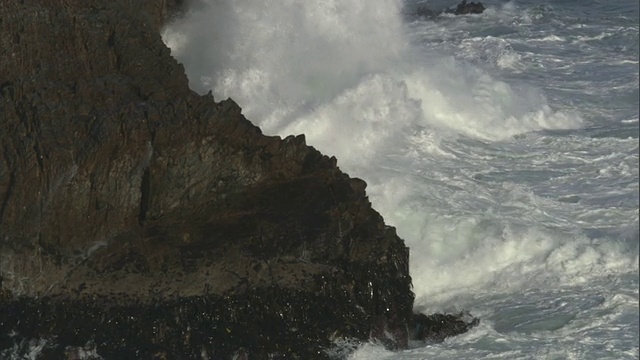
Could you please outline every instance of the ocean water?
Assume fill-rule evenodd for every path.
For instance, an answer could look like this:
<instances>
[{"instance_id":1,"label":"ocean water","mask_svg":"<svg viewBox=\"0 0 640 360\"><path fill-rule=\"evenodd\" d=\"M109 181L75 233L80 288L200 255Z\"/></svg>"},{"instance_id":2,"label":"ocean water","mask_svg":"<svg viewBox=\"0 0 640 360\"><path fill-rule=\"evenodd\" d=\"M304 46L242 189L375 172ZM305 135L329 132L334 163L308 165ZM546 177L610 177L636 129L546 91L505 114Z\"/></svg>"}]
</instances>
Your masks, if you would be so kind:
<instances>
[{"instance_id":1,"label":"ocean water","mask_svg":"<svg viewBox=\"0 0 640 360\"><path fill-rule=\"evenodd\" d=\"M479 327L439 344L413 343L409 350L393 353L374 343L360 345L350 359L639 359L639 90L639 5L637 0L482 1L488 9L481 15L456 16L444 15L432 21L412 16L419 5L438 10L455 5L455 1L379 0L202 0L164 30L163 37L175 57L185 65L192 89L204 93L212 89L215 99L234 98L246 116L268 134L305 134L309 144L329 155L335 155L342 170L366 181L371 202L411 248L411 267L417 310L431 312L467 310L482 320Z\"/></svg>"}]
</instances>

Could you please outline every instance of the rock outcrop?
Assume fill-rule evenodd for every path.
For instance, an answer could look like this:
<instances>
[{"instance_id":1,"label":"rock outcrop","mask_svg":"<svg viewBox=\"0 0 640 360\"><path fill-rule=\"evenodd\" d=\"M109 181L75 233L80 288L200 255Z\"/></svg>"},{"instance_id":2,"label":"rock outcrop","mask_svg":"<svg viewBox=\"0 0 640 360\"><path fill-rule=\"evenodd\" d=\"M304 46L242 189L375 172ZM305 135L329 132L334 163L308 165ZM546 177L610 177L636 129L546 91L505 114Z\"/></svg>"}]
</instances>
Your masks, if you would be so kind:
<instances>
[{"instance_id":1,"label":"rock outcrop","mask_svg":"<svg viewBox=\"0 0 640 360\"><path fill-rule=\"evenodd\" d=\"M469 313L449 314L438 314L428 315L417 313L413 316L410 332L411 339L416 341L435 342L439 342L448 337L457 335L466 332L479 323L479 319L472 317Z\"/></svg>"},{"instance_id":2,"label":"rock outcrop","mask_svg":"<svg viewBox=\"0 0 640 360\"><path fill-rule=\"evenodd\" d=\"M242 116L240 107L231 100L216 102L210 94L201 96L189 90L183 67L171 57L158 32L159 25L183 3L179 1L32 0L0 3L0 355L21 352L26 345L39 346L42 358L73 358L94 351L106 358L218 359L243 354L256 358L323 358L333 338L377 339L392 347L406 347L412 318L413 295L408 270L408 249L397 235L369 205L363 180L349 178L336 167L336 161L307 146L303 136L267 137Z\"/></svg>"},{"instance_id":3,"label":"rock outcrop","mask_svg":"<svg viewBox=\"0 0 640 360\"><path fill-rule=\"evenodd\" d=\"M427 18L428 19L432 19L438 16L441 13L439 13L424 6L420 6L416 11L416 15L419 17Z\"/></svg>"},{"instance_id":4,"label":"rock outcrop","mask_svg":"<svg viewBox=\"0 0 640 360\"><path fill-rule=\"evenodd\" d=\"M452 13L456 15L475 14L479 14L483 13L485 9L484 5L480 2L474 3L476 2L467 2L466 0L462 0L462 2L456 6L455 10L451 11Z\"/></svg>"},{"instance_id":5,"label":"rock outcrop","mask_svg":"<svg viewBox=\"0 0 640 360\"><path fill-rule=\"evenodd\" d=\"M448 8L443 11L439 12L435 11L424 6L419 7L416 11L416 16L429 19L433 19L443 13L448 14L458 15L475 14L479 14L483 13L486 9L481 2L467 2L466 0L462 0L455 8Z\"/></svg>"}]
</instances>

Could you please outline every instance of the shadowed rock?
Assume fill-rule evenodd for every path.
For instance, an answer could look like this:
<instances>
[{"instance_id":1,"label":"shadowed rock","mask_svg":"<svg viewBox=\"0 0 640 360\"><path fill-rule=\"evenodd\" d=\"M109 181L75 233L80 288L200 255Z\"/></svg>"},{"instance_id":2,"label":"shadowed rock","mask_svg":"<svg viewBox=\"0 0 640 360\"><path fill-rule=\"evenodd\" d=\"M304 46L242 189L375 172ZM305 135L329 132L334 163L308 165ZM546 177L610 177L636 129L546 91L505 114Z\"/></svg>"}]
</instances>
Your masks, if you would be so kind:
<instances>
[{"instance_id":1,"label":"shadowed rock","mask_svg":"<svg viewBox=\"0 0 640 360\"><path fill-rule=\"evenodd\" d=\"M486 9L481 2L468 2L464 0L453 9L449 8L441 12L437 12L426 7L422 6L417 9L416 14L417 16L429 19L433 19L443 13L450 14L458 15L473 14L479 14L483 13Z\"/></svg>"},{"instance_id":2,"label":"shadowed rock","mask_svg":"<svg viewBox=\"0 0 640 360\"><path fill-rule=\"evenodd\" d=\"M446 337L455 336L464 333L479 323L479 320L465 313L455 314L438 314L428 315L417 313L413 315L410 335L412 340L432 342L442 342Z\"/></svg>"},{"instance_id":3,"label":"shadowed rock","mask_svg":"<svg viewBox=\"0 0 640 360\"><path fill-rule=\"evenodd\" d=\"M453 12L455 15L474 14L479 14L483 13L485 9L484 5L480 2L474 3L476 2L469 2L468 4L466 0L462 0L461 4L458 4Z\"/></svg>"}]
</instances>

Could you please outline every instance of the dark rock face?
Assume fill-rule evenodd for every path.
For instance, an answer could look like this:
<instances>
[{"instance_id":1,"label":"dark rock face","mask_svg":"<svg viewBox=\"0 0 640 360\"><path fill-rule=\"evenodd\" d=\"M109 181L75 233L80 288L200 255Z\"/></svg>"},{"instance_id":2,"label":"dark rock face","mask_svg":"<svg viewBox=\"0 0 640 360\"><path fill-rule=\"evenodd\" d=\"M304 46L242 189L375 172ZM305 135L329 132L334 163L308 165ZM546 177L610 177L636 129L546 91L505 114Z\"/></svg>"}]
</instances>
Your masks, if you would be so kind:
<instances>
[{"instance_id":1,"label":"dark rock face","mask_svg":"<svg viewBox=\"0 0 640 360\"><path fill-rule=\"evenodd\" d=\"M200 96L189 90L183 67L175 61L157 33L161 22L182 6L182 1L37 0L0 3L0 358L30 339L47 341L42 358L73 358L78 349L91 346L108 359L127 358L229 358L242 352L252 358L323 358L332 337L376 338L394 347L406 347L412 318L413 295L408 270L408 248L371 206L365 194L365 182L350 178L337 168L336 161L305 145L304 137L267 137L241 115L241 110L231 99L216 103L211 95Z\"/></svg>"},{"instance_id":2,"label":"dark rock face","mask_svg":"<svg viewBox=\"0 0 640 360\"><path fill-rule=\"evenodd\" d=\"M5 328L36 338L50 339L40 355L47 359L64 359L67 352L92 344L98 354L107 359L202 359L203 352L210 359L230 359L240 349L258 359L318 358L329 357L323 351L331 346L330 339L332 332L350 333L360 327L359 322L367 322L367 315L363 313L343 312L348 308L336 305L349 299L345 294L311 294L305 291L263 288L249 291L237 296L220 296L212 295L164 300L147 304L112 302L103 300L23 299L3 308L2 320ZM20 337L13 337L4 332L0 336L0 358L4 358L2 349L11 349L14 354L18 353ZM344 324L335 323L336 319L347 320Z\"/></svg>"},{"instance_id":3,"label":"dark rock face","mask_svg":"<svg viewBox=\"0 0 640 360\"><path fill-rule=\"evenodd\" d=\"M27 337L56 336L61 347L95 341L99 351L119 356L162 347L169 358L191 358L190 351L206 344L227 355L235 345L253 354L280 353L282 344L301 344L288 352L301 356L327 345L331 334L367 339L375 327L397 334L394 343L405 347L413 297L408 269L408 249L369 204L361 180L349 178L336 167L336 161L305 145L304 137L267 137L241 115L241 109L231 100L216 103L211 96L199 96L189 90L183 68L172 57L158 34L158 21L166 16L167 2L33 0L0 3L0 127L0 275L3 279L0 332L4 336L12 331ZM214 340L204 335L215 325L218 329ZM189 341L174 334L190 330ZM151 17L147 9L160 9ZM194 315L202 309L205 318Z\"/></svg>"},{"instance_id":4,"label":"dark rock face","mask_svg":"<svg viewBox=\"0 0 640 360\"><path fill-rule=\"evenodd\" d=\"M479 323L478 319L464 313L456 314L438 314L428 315L417 313L413 315L411 327L411 338L414 340L434 342L439 342L448 337L458 335L466 332Z\"/></svg>"},{"instance_id":5,"label":"dark rock face","mask_svg":"<svg viewBox=\"0 0 640 360\"><path fill-rule=\"evenodd\" d=\"M431 19L436 17L440 14L426 7L422 6L417 9L416 14L417 16L426 18Z\"/></svg>"},{"instance_id":6,"label":"dark rock face","mask_svg":"<svg viewBox=\"0 0 640 360\"><path fill-rule=\"evenodd\" d=\"M150 16L156 28L160 29L164 23L171 20L174 16L179 16L182 12L186 10L187 2L189 0L142 0L141 4L145 13Z\"/></svg>"},{"instance_id":7,"label":"dark rock face","mask_svg":"<svg viewBox=\"0 0 640 360\"><path fill-rule=\"evenodd\" d=\"M456 9L452 12L456 15L473 14L479 14L483 13L485 9L484 5L480 2L477 3L473 2L467 3L467 1L466 0L462 0L462 2L456 6Z\"/></svg>"},{"instance_id":8,"label":"dark rock face","mask_svg":"<svg viewBox=\"0 0 640 360\"><path fill-rule=\"evenodd\" d=\"M430 19L434 19L442 13L458 15L473 14L479 14L483 13L486 9L481 2L468 2L464 0L457 5L455 9L446 9L441 12L437 12L423 6L419 7L416 12L416 16Z\"/></svg>"}]
</instances>

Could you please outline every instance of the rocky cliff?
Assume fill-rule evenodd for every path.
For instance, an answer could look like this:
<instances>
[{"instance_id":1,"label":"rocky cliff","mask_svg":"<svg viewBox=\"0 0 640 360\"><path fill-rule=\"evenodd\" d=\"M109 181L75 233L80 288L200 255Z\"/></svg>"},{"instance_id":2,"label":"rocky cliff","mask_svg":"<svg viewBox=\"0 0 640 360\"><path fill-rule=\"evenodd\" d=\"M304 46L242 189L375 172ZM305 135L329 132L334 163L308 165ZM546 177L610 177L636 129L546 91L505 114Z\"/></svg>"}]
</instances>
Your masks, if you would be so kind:
<instances>
[{"instance_id":1,"label":"rocky cliff","mask_svg":"<svg viewBox=\"0 0 640 360\"><path fill-rule=\"evenodd\" d=\"M304 136L282 138L265 136L241 115L241 109L231 100L216 102L211 95L201 96L189 90L183 67L172 58L157 30L164 19L183 4L179 1L30 0L0 2L0 356L38 346L42 358L74 358L95 352L106 358L226 358L249 355L253 358L324 358L334 338L378 339L393 347L406 347L413 300L408 269L408 248L367 201L364 181L350 178L339 170L335 161L305 144Z\"/></svg>"}]
</instances>

